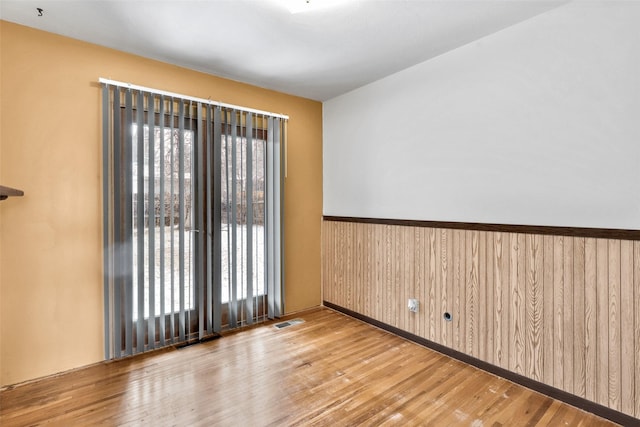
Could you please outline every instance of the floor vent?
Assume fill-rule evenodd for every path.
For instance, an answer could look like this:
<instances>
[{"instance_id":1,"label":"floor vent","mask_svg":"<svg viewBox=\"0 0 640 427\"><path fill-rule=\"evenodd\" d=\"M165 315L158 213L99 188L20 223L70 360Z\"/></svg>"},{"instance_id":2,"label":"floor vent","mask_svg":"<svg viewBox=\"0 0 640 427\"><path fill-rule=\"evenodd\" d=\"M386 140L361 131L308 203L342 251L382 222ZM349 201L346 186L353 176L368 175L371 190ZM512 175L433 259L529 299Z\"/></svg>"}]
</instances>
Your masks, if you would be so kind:
<instances>
[{"instance_id":1,"label":"floor vent","mask_svg":"<svg viewBox=\"0 0 640 427\"><path fill-rule=\"evenodd\" d=\"M274 327L278 329L283 329L297 324L304 323L304 319L292 319L287 321L275 324Z\"/></svg>"}]
</instances>

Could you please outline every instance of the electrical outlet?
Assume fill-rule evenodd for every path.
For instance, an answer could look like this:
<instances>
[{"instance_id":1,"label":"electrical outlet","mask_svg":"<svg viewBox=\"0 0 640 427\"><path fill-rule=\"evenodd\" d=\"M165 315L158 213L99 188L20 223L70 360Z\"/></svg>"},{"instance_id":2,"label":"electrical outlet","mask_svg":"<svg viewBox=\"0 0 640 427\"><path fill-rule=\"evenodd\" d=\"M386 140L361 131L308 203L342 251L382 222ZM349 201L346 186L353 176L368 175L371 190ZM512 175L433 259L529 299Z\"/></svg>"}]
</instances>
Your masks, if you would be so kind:
<instances>
[{"instance_id":1,"label":"electrical outlet","mask_svg":"<svg viewBox=\"0 0 640 427\"><path fill-rule=\"evenodd\" d=\"M418 312L419 308L419 301L416 299L411 298L409 299L408 300L408 307L409 311L414 312Z\"/></svg>"}]
</instances>

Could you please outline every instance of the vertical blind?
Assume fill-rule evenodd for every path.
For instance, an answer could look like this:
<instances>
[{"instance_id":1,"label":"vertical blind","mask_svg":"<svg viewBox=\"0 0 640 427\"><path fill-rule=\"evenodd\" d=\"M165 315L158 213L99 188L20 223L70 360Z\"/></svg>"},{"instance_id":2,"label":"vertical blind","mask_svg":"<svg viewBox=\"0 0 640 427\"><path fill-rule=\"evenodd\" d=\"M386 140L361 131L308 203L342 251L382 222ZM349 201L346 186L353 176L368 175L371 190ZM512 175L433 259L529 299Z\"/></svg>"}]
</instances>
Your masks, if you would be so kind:
<instances>
[{"instance_id":1,"label":"vertical blind","mask_svg":"<svg viewBox=\"0 0 640 427\"><path fill-rule=\"evenodd\" d=\"M206 337L222 330L280 316L283 311L283 262L282 227L284 144L286 136L286 117L214 103L208 101L116 82L102 80L103 136L104 294L105 359L116 358L163 346Z\"/></svg>"}]
</instances>

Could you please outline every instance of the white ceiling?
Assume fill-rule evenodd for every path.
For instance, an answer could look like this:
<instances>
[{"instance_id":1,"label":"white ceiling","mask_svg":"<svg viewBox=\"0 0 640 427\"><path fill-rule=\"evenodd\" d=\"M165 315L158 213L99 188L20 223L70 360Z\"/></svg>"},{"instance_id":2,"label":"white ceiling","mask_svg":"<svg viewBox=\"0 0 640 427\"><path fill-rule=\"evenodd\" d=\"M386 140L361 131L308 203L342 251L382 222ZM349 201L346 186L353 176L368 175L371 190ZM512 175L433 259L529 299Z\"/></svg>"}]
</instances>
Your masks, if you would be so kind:
<instances>
[{"instance_id":1,"label":"white ceiling","mask_svg":"<svg viewBox=\"0 0 640 427\"><path fill-rule=\"evenodd\" d=\"M426 60L544 12L567 2L548 0L444 0L342 0L334 7L292 14L286 6L287 0L18 0L1 0L0 5L0 18L9 21L216 75L307 98L324 101ZM309 0L311 6L329 0ZM38 16L37 8L43 9L43 16Z\"/></svg>"}]
</instances>

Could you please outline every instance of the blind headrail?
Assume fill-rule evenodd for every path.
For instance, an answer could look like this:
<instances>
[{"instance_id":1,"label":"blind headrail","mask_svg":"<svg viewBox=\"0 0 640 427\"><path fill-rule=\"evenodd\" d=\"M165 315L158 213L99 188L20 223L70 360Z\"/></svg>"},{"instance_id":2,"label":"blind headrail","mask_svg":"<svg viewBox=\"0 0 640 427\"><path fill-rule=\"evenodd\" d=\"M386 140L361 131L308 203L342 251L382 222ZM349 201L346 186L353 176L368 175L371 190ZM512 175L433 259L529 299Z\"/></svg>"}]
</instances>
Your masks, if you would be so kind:
<instances>
[{"instance_id":1,"label":"blind headrail","mask_svg":"<svg viewBox=\"0 0 640 427\"><path fill-rule=\"evenodd\" d=\"M224 108L232 109L262 115L288 120L290 116L281 114L230 104L186 95L137 85L129 83L112 80L100 77L99 82L103 84L132 89L170 97L177 98L217 106Z\"/></svg>"}]
</instances>

